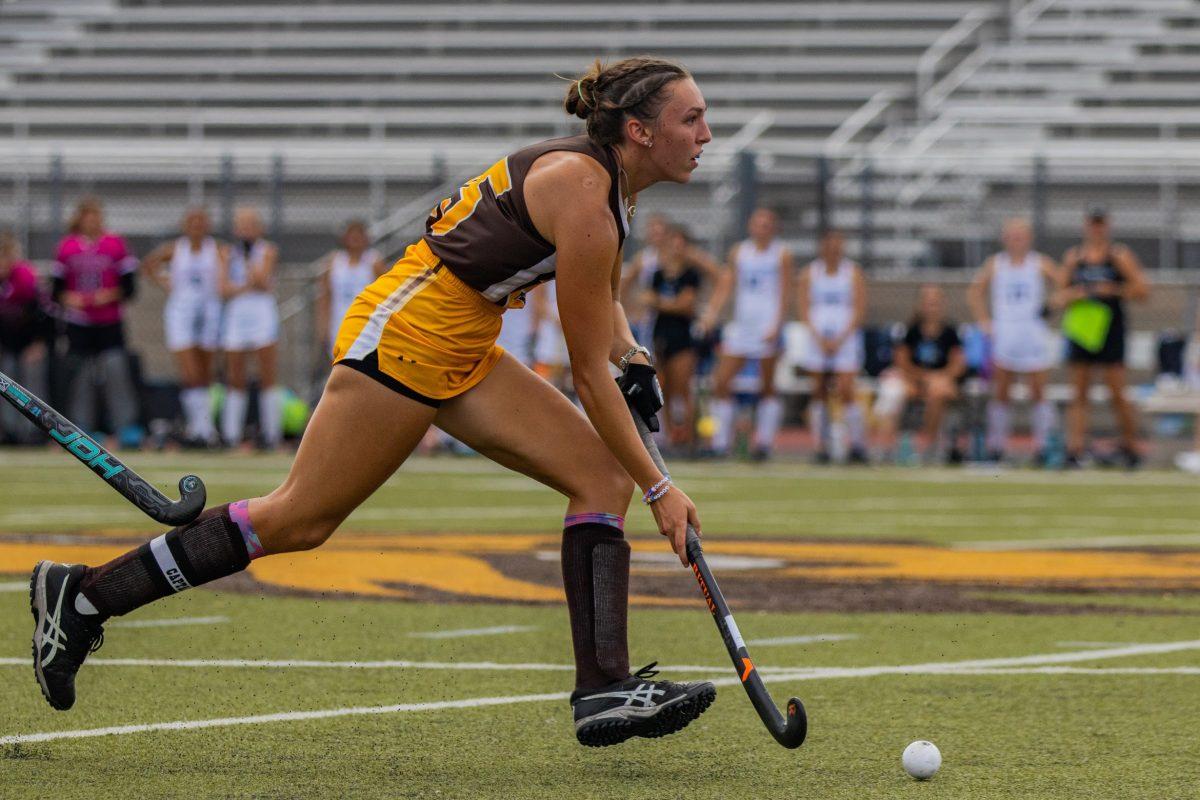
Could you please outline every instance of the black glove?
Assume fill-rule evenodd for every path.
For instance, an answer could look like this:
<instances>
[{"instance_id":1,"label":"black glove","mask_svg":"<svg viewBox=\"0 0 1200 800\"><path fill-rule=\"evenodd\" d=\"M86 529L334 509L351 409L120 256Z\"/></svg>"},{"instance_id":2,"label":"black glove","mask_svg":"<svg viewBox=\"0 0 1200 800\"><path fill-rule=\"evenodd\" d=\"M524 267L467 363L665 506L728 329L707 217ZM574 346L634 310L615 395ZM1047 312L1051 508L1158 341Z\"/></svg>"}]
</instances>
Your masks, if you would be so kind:
<instances>
[{"instance_id":1,"label":"black glove","mask_svg":"<svg viewBox=\"0 0 1200 800\"><path fill-rule=\"evenodd\" d=\"M619 387L632 411L642 418L650 431L657 432L661 429L656 414L664 405L663 395L653 366L643 364L630 363L617 381Z\"/></svg>"}]
</instances>

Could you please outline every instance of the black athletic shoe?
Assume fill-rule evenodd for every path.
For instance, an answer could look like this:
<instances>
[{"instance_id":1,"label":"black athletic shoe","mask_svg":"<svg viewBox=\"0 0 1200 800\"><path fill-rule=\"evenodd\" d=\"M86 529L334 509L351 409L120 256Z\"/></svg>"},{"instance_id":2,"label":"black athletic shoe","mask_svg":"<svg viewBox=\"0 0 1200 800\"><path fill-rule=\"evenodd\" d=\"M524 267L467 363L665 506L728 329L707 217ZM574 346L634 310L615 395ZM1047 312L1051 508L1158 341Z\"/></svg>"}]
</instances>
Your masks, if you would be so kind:
<instances>
[{"instance_id":1,"label":"black athletic shoe","mask_svg":"<svg viewBox=\"0 0 1200 800\"><path fill-rule=\"evenodd\" d=\"M82 614L76 611L74 603L78 585L86 567L42 561L34 568L30 583L30 608L35 620L33 639L33 663L35 674L44 696L54 709L65 710L70 709L75 700L74 677L89 653L98 649L103 644L103 628L98 616Z\"/></svg>"},{"instance_id":2,"label":"black athletic shoe","mask_svg":"<svg viewBox=\"0 0 1200 800\"><path fill-rule=\"evenodd\" d=\"M813 455L813 463L819 466L823 466L831 464L832 460L828 451L824 449L820 449Z\"/></svg>"},{"instance_id":3,"label":"black athletic shoe","mask_svg":"<svg viewBox=\"0 0 1200 800\"><path fill-rule=\"evenodd\" d=\"M851 465L869 465L870 461L869 457L865 449L860 447L852 447L849 451L847 458L847 463Z\"/></svg>"},{"instance_id":4,"label":"black athletic shoe","mask_svg":"<svg viewBox=\"0 0 1200 800\"><path fill-rule=\"evenodd\" d=\"M716 695L715 685L707 681L681 683L648 680L658 674L654 661L628 678L598 689L574 692L571 697L577 737L581 744L594 747L615 745L635 736L654 738L665 736L681 730L710 706Z\"/></svg>"}]
</instances>

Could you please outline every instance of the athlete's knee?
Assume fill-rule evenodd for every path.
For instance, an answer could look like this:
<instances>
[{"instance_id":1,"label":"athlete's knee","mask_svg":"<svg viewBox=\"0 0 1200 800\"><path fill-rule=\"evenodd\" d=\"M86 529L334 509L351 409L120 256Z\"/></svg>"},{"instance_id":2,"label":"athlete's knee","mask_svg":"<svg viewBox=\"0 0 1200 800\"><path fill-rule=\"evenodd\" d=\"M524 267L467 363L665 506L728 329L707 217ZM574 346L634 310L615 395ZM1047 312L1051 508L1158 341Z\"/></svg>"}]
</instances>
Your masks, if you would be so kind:
<instances>
[{"instance_id":1,"label":"athlete's knee","mask_svg":"<svg viewBox=\"0 0 1200 800\"><path fill-rule=\"evenodd\" d=\"M635 482L624 470L619 468L607 470L603 477L601 487L609 502L618 504L626 508L635 489Z\"/></svg>"},{"instance_id":2,"label":"athlete's knee","mask_svg":"<svg viewBox=\"0 0 1200 800\"><path fill-rule=\"evenodd\" d=\"M256 502L252 510L252 520L265 548L271 552L290 552L314 549L324 544L347 516L339 510L321 511L299 502L287 488L282 488Z\"/></svg>"}]
</instances>

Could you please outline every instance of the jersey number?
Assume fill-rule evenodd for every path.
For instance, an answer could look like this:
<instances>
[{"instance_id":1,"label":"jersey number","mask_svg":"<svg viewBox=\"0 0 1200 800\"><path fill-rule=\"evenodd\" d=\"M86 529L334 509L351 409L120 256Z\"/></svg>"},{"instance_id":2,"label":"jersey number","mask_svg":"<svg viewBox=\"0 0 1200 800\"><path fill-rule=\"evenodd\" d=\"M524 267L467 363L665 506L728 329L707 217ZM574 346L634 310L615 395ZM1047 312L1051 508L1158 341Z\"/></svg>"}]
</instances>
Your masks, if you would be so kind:
<instances>
[{"instance_id":1,"label":"jersey number","mask_svg":"<svg viewBox=\"0 0 1200 800\"><path fill-rule=\"evenodd\" d=\"M490 186L492 195L498 198L510 190L511 186L507 158L495 163L484 173L470 180L460 189L456 195L445 199L431 212L430 234L436 236L444 236L452 231L465 220L470 217L483 197L481 185L486 181Z\"/></svg>"}]
</instances>

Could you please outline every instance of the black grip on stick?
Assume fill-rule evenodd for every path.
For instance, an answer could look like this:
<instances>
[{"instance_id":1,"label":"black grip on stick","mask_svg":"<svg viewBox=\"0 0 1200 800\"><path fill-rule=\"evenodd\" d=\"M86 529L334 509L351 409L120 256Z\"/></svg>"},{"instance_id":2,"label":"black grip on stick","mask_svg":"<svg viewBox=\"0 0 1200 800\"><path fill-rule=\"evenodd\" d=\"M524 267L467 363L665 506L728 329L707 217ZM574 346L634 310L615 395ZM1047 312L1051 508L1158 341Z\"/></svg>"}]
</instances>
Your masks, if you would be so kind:
<instances>
[{"instance_id":1,"label":"black grip on stick","mask_svg":"<svg viewBox=\"0 0 1200 800\"><path fill-rule=\"evenodd\" d=\"M157 522L172 526L182 525L192 521L202 512L206 502L206 489L200 478L194 475L187 475L179 481L180 501L172 501L147 482L50 406L0 371L0 395L35 425L128 500Z\"/></svg>"}]
</instances>

